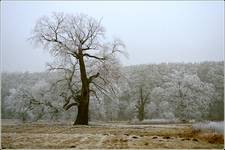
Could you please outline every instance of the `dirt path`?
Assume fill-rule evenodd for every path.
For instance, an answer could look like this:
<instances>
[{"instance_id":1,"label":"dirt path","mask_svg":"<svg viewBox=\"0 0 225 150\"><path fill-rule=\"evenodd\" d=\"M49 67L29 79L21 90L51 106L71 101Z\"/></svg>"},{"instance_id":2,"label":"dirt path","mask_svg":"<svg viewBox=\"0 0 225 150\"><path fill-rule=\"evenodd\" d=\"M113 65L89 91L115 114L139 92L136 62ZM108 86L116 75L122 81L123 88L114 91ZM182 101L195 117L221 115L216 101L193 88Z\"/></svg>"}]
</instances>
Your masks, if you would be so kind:
<instances>
[{"instance_id":1,"label":"dirt path","mask_svg":"<svg viewBox=\"0 0 225 150\"><path fill-rule=\"evenodd\" d=\"M2 125L2 148L51 148L93 148L97 149L102 148L135 148L133 149L141 148L145 149L158 148L175 148L179 149L183 148L187 149L198 148L206 149L211 148L223 148L223 136L210 133L194 133L191 129L190 125L129 125L107 124L100 125L100 124L88 126L75 126L59 124L58 125L36 124L27 124L23 125Z\"/></svg>"}]
</instances>

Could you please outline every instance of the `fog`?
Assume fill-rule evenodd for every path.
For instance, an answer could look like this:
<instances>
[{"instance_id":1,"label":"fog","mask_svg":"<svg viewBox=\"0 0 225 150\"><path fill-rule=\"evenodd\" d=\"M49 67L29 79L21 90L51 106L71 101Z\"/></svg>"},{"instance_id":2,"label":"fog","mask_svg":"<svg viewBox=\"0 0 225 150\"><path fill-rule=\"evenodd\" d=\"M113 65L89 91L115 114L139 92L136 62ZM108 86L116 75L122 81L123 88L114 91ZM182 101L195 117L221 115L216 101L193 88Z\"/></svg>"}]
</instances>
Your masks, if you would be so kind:
<instances>
[{"instance_id":1,"label":"fog","mask_svg":"<svg viewBox=\"0 0 225 150\"><path fill-rule=\"evenodd\" d=\"M50 15L51 12L82 13L89 15L98 19L102 18L102 24L106 29L107 38L114 37L118 37L123 40L126 45L126 50L129 54L129 60L121 55L121 60L124 66L139 64L144 64L166 62L189 62L212 61L219 61L224 60L223 56L224 44L224 6L222 1L210 2L196 2L192 1L186 2L168 2L164 1L158 2L149 2L145 1L139 2L120 2L116 1L112 2L104 2L100 1L94 2L57 2L59 1L40 2L36 1L32 2L27 2L3 1L1 7L1 43L2 71L7 71L11 72L18 71L26 71L33 72L46 70L46 63L52 61L52 57L47 52L40 48L34 48L28 39L35 24L38 18L44 15Z\"/></svg>"},{"instance_id":2,"label":"fog","mask_svg":"<svg viewBox=\"0 0 225 150\"><path fill-rule=\"evenodd\" d=\"M194 2L162 1L158 2L136 1L112 1L108 2L100 1L73 1L61 2L57 1L41 2L27 2L3 1L1 7L1 127L1 149L36 149L47 148L62 149L68 148L85 149L148 149L160 148L179 149L222 149L224 145L224 59L223 55L224 45L224 2L220 1L213 2L205 1Z\"/></svg>"}]
</instances>

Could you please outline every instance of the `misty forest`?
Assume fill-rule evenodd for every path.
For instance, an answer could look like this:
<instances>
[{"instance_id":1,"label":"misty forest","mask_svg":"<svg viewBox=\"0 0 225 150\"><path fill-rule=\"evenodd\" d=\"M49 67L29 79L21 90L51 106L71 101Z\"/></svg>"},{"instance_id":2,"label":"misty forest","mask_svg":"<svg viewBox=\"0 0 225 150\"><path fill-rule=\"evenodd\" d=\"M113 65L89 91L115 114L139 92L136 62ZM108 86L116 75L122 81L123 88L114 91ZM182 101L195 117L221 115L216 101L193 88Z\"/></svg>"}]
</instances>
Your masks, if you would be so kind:
<instances>
[{"instance_id":1,"label":"misty forest","mask_svg":"<svg viewBox=\"0 0 225 150\"><path fill-rule=\"evenodd\" d=\"M73 14L53 13L52 15L41 17L36 23L29 38L30 43L49 52L55 60L47 63L47 70L43 72L1 72L1 97L2 139L3 148L128 148L223 148L224 97L224 61L208 61L192 63L161 63L124 66L120 60L120 56L129 58L129 49L126 49L126 44L119 38L112 39L104 38L107 34L101 20L84 14Z\"/></svg>"},{"instance_id":2,"label":"misty forest","mask_svg":"<svg viewBox=\"0 0 225 150\"><path fill-rule=\"evenodd\" d=\"M90 93L89 116L89 121L132 121L136 120L142 121L146 119L177 119L185 121L194 120L198 121L207 120L215 120L219 121L223 120L223 83L223 62L202 62L204 63L186 64L181 63L140 65L126 67L122 67L118 64L114 64L113 68L116 73L105 82L100 80L95 80L99 85L93 86L93 93ZM22 121L36 121L40 120L63 121L69 121L75 123L78 112L76 102L72 98L70 103L66 100L72 95L68 89L68 82L65 77L70 75L70 71L66 72L56 71L58 72L29 73L2 73L2 118L9 119L19 119ZM110 83L108 80L112 81L116 79L116 81Z\"/></svg>"}]
</instances>

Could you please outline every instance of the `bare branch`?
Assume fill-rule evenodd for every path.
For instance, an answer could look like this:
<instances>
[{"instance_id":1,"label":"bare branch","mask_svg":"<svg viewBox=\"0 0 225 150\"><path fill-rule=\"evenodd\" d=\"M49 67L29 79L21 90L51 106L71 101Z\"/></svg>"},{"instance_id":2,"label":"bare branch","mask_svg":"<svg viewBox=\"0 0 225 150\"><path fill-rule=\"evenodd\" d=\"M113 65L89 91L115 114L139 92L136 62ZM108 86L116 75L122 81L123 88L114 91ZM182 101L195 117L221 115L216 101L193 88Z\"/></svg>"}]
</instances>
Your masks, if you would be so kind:
<instances>
[{"instance_id":1,"label":"bare branch","mask_svg":"<svg viewBox=\"0 0 225 150\"><path fill-rule=\"evenodd\" d=\"M65 110L67 110L71 108L73 106L77 106L79 104L77 103L72 103L64 107Z\"/></svg>"},{"instance_id":2,"label":"bare branch","mask_svg":"<svg viewBox=\"0 0 225 150\"><path fill-rule=\"evenodd\" d=\"M95 96L99 103L100 105L100 100L96 92L97 91L91 90L89 91L92 92Z\"/></svg>"},{"instance_id":3,"label":"bare branch","mask_svg":"<svg viewBox=\"0 0 225 150\"><path fill-rule=\"evenodd\" d=\"M94 75L90 76L88 80L89 80L89 83L93 81L93 79L97 78L98 76L99 78L100 73L99 72Z\"/></svg>"},{"instance_id":4,"label":"bare branch","mask_svg":"<svg viewBox=\"0 0 225 150\"><path fill-rule=\"evenodd\" d=\"M94 82L91 82L99 91L110 99L112 98L107 94L109 92L106 90L105 89Z\"/></svg>"},{"instance_id":5,"label":"bare branch","mask_svg":"<svg viewBox=\"0 0 225 150\"><path fill-rule=\"evenodd\" d=\"M88 56L86 57L94 58L100 60L106 60L106 58L104 57L99 57L92 55L91 55L87 53L83 54L83 56Z\"/></svg>"}]
</instances>

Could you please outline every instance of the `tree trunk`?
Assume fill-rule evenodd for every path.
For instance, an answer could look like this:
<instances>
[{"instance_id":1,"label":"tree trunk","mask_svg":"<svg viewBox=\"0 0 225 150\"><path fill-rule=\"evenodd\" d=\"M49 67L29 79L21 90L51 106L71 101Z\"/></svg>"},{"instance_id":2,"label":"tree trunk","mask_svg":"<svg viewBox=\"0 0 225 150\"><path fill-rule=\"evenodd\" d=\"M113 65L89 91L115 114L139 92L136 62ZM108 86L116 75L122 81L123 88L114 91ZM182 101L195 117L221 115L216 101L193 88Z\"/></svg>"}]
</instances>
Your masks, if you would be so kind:
<instances>
[{"instance_id":1,"label":"tree trunk","mask_svg":"<svg viewBox=\"0 0 225 150\"><path fill-rule=\"evenodd\" d=\"M84 103L82 101L78 107L78 112L76 120L74 123L74 125L88 125L88 117L89 107L89 103Z\"/></svg>"},{"instance_id":2,"label":"tree trunk","mask_svg":"<svg viewBox=\"0 0 225 150\"><path fill-rule=\"evenodd\" d=\"M74 123L74 125L88 125L88 120L89 104L89 83L86 71L86 69L83 57L82 50L80 50L79 53L79 58L80 72L80 76L82 85L81 92L81 96L80 101L78 107L78 112L76 120Z\"/></svg>"},{"instance_id":3,"label":"tree trunk","mask_svg":"<svg viewBox=\"0 0 225 150\"><path fill-rule=\"evenodd\" d=\"M140 100L138 114L139 112L138 117L139 121L143 121L144 117L145 113L144 115L145 111L144 109L145 105L143 93L143 90L141 86L140 91Z\"/></svg>"},{"instance_id":4,"label":"tree trunk","mask_svg":"<svg viewBox=\"0 0 225 150\"><path fill-rule=\"evenodd\" d=\"M139 121L143 121L144 119L144 114L145 116L144 111L144 106L141 106L141 107L138 112L138 117Z\"/></svg>"}]
</instances>

